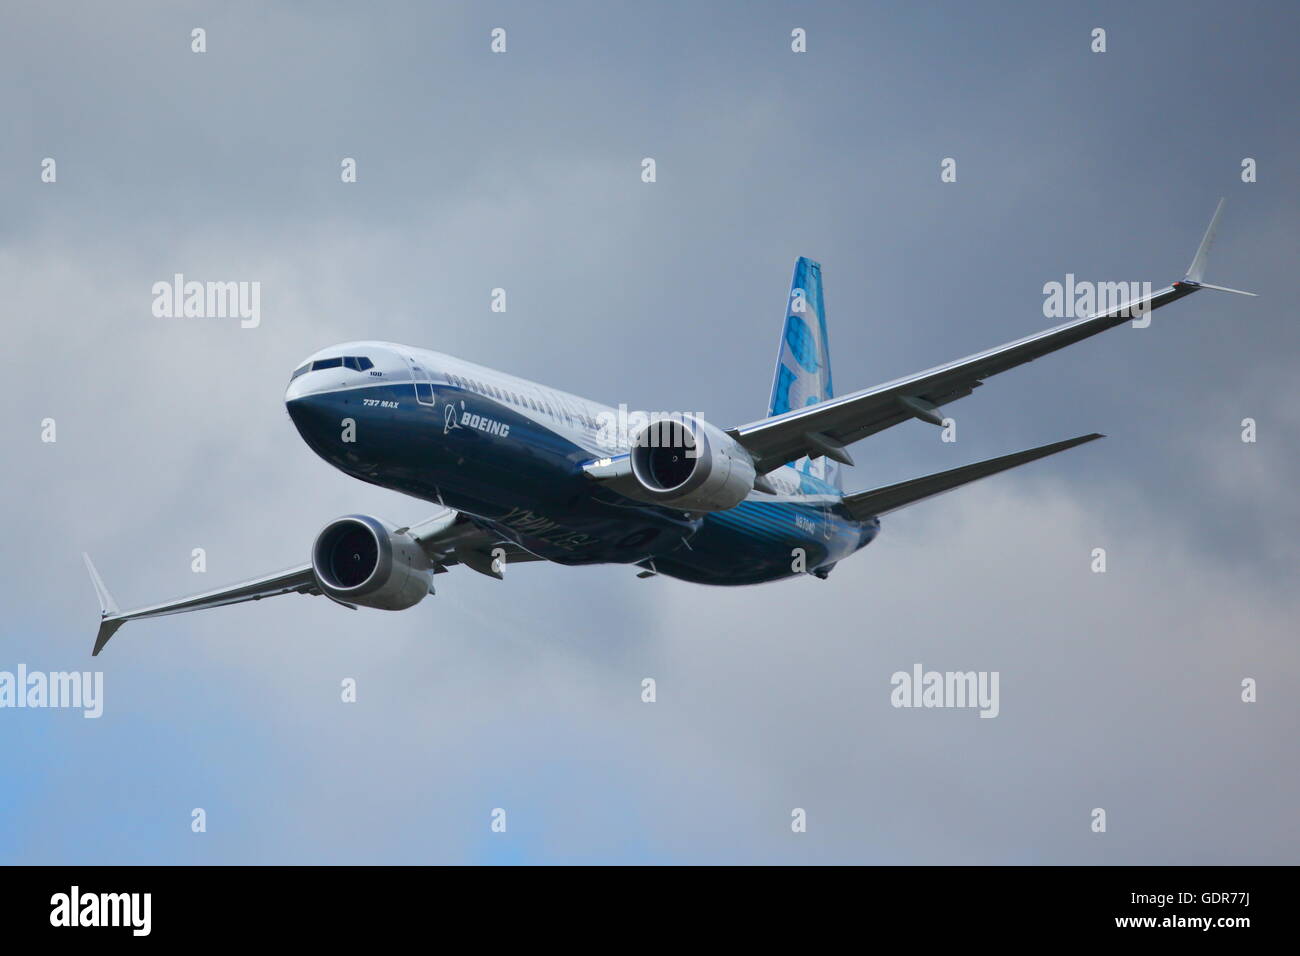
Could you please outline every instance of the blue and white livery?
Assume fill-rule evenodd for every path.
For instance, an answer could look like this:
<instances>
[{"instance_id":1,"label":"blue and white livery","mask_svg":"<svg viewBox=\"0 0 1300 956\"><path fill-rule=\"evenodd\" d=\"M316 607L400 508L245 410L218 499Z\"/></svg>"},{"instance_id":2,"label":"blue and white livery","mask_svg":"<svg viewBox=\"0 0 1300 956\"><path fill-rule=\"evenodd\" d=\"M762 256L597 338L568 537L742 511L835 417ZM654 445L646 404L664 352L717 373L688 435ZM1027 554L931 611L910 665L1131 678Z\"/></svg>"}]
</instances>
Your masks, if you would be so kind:
<instances>
[{"instance_id":1,"label":"blue and white livery","mask_svg":"<svg viewBox=\"0 0 1300 956\"><path fill-rule=\"evenodd\" d=\"M445 354L389 342L361 341L332 346L307 357L292 373L284 400L299 435L324 461L350 476L435 504L439 512L417 525L398 527L376 516L357 514L334 519L315 537L307 563L214 591L122 612L85 556L102 611L94 655L125 622L292 593L322 595L349 608L406 609L433 592L434 577L459 565L499 579L512 564L542 560L564 565L619 564L635 566L639 577L660 575L715 585L755 584L804 575L826 578L835 565L876 538L882 515L972 481L1102 437L1090 434L873 490L844 494L840 468L853 465L846 445L911 419L941 426L943 405L968 395L988 377L1062 348L1207 287L1202 275L1222 200L1185 279L1140 300L891 382L839 396L834 393L820 264L802 257L796 262L766 418L722 428L696 415L636 415Z\"/></svg>"}]
</instances>

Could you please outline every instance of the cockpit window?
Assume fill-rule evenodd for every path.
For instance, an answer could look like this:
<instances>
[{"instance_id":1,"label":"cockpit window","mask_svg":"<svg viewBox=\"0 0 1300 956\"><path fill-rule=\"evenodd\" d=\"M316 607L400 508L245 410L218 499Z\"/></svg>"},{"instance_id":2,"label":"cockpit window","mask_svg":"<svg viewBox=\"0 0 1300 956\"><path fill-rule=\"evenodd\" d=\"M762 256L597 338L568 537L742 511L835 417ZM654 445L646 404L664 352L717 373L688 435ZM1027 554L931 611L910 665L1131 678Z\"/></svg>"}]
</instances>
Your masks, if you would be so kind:
<instances>
[{"instance_id":1,"label":"cockpit window","mask_svg":"<svg viewBox=\"0 0 1300 956\"><path fill-rule=\"evenodd\" d=\"M311 369L311 363L309 362L301 366L294 371L291 376L291 381L305 373Z\"/></svg>"},{"instance_id":2,"label":"cockpit window","mask_svg":"<svg viewBox=\"0 0 1300 956\"><path fill-rule=\"evenodd\" d=\"M317 370L342 367L357 371L366 371L373 368L374 364L368 357L360 356L348 356L346 357L336 357L318 360L310 364L310 370ZM304 366L295 373L294 377L308 370L308 366Z\"/></svg>"}]
</instances>

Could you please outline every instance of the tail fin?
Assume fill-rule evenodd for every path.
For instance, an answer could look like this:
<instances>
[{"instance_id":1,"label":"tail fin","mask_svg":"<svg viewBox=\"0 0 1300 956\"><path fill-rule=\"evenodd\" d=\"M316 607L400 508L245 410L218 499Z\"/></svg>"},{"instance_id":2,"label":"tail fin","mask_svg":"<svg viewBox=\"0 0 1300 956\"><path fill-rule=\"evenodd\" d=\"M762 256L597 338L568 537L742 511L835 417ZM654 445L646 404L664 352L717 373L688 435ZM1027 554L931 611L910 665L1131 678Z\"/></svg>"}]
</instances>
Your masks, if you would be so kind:
<instances>
[{"instance_id":1,"label":"tail fin","mask_svg":"<svg viewBox=\"0 0 1300 956\"><path fill-rule=\"evenodd\" d=\"M768 413L769 417L817 403L833 397L833 389L820 264L801 256L796 262L777 359ZM823 480L837 488L842 488L839 464L824 457L810 459L805 457L794 462L793 466L800 472Z\"/></svg>"}]
</instances>

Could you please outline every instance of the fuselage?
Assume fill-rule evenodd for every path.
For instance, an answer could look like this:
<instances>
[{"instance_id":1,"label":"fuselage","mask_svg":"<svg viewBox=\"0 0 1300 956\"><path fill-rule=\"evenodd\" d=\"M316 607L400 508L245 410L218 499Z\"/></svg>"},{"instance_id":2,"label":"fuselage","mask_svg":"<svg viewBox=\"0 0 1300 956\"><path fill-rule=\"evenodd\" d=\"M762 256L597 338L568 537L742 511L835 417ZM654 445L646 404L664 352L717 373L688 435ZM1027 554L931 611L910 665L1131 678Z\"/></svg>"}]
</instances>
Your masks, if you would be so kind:
<instances>
[{"instance_id":1,"label":"fuselage","mask_svg":"<svg viewBox=\"0 0 1300 956\"><path fill-rule=\"evenodd\" d=\"M857 521L849 515L838 489L795 467L785 466L766 476L771 491L753 490L741 504L722 512L692 513L630 499L593 480L584 470L586 463L627 453L626 436L608 426L620 416L616 409L543 385L436 352L383 342L353 342L331 347L312 355L294 372L286 394L286 407L303 440L323 459L353 477L461 512L540 558L568 565L603 563L635 564L682 580L721 585L753 584L809 572L824 576L835 563L872 541L879 529L879 520Z\"/></svg>"}]
</instances>

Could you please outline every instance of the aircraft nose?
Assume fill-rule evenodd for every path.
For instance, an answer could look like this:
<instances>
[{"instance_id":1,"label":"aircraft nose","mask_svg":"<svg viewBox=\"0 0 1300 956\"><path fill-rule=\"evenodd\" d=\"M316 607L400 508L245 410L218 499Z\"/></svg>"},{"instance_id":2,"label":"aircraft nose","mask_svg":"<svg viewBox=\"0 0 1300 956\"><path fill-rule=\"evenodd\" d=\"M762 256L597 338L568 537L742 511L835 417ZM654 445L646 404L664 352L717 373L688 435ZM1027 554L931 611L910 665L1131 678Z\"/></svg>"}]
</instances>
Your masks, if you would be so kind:
<instances>
[{"instance_id":1,"label":"aircraft nose","mask_svg":"<svg viewBox=\"0 0 1300 956\"><path fill-rule=\"evenodd\" d=\"M285 402L286 409L293 421L301 426L301 420L318 415L324 403L319 396L314 396L290 385L286 393Z\"/></svg>"},{"instance_id":2,"label":"aircraft nose","mask_svg":"<svg viewBox=\"0 0 1300 956\"><path fill-rule=\"evenodd\" d=\"M313 448L326 445L330 435L337 437L340 422L344 415L328 392L296 392L292 383L286 394L286 409L290 418L303 440Z\"/></svg>"},{"instance_id":3,"label":"aircraft nose","mask_svg":"<svg viewBox=\"0 0 1300 956\"><path fill-rule=\"evenodd\" d=\"M286 405L291 405L294 401L299 399L306 394L305 387L301 380L301 376L290 381L285 394L285 399Z\"/></svg>"}]
</instances>

